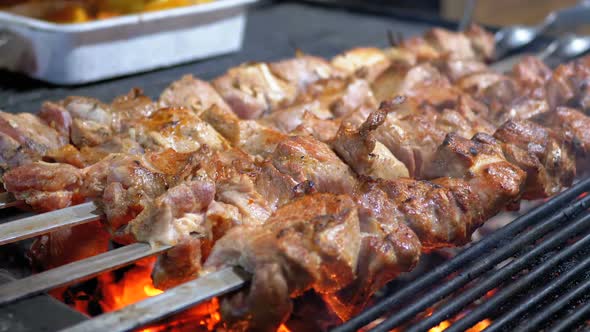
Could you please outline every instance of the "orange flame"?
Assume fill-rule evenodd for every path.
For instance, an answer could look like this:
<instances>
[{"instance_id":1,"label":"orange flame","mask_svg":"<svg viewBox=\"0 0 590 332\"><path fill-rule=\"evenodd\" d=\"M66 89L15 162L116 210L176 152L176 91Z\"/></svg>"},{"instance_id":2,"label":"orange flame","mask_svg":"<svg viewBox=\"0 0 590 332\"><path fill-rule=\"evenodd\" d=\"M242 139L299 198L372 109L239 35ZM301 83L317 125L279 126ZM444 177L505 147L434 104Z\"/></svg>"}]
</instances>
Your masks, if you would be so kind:
<instances>
[{"instance_id":1,"label":"orange flame","mask_svg":"<svg viewBox=\"0 0 590 332\"><path fill-rule=\"evenodd\" d=\"M147 258L136 262L132 268L125 272L121 279L115 280L115 273L108 273L100 275L98 279L102 297L100 304L104 312L113 311L142 300L162 293L164 292L154 286L151 278L151 274L156 258L153 258ZM221 316L218 312L219 308L218 300L215 298L210 301L199 305L153 326L142 329L140 332L156 332L167 331L179 326L196 325L212 332L221 320Z\"/></svg>"},{"instance_id":2,"label":"orange flame","mask_svg":"<svg viewBox=\"0 0 590 332\"><path fill-rule=\"evenodd\" d=\"M122 279L117 281L113 273L109 273L103 274L98 277L99 283L102 293L102 298L100 302L103 311L107 312L117 310L125 306L164 292L154 287L151 278L151 273L156 258L148 258L138 261L130 270L126 271Z\"/></svg>"}]
</instances>

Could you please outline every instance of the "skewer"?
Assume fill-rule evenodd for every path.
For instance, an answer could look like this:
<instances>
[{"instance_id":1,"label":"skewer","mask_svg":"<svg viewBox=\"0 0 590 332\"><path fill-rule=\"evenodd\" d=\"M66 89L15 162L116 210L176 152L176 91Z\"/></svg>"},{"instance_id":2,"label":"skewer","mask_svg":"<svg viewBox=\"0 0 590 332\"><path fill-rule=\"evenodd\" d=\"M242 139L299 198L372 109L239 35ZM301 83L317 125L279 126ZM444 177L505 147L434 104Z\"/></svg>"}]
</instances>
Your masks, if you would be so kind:
<instances>
[{"instance_id":1,"label":"skewer","mask_svg":"<svg viewBox=\"0 0 590 332\"><path fill-rule=\"evenodd\" d=\"M61 266L50 270L8 283L0 285L0 305L6 304L75 282L93 277L103 272L115 269L134 262L140 259L158 254L168 250L172 246L161 246L152 248L149 244L141 243L136 243L113 250L85 259Z\"/></svg>"},{"instance_id":2,"label":"skewer","mask_svg":"<svg viewBox=\"0 0 590 332\"><path fill-rule=\"evenodd\" d=\"M57 229L85 223L99 219L101 215L96 209L93 202L86 203L54 211L44 213L2 224L0 224L0 245L14 242L57 230Z\"/></svg>"},{"instance_id":3,"label":"skewer","mask_svg":"<svg viewBox=\"0 0 590 332\"><path fill-rule=\"evenodd\" d=\"M11 207L19 205L21 201L15 199L11 194L7 192L2 192L4 193L0 193L0 209L8 208Z\"/></svg>"},{"instance_id":4,"label":"skewer","mask_svg":"<svg viewBox=\"0 0 590 332\"><path fill-rule=\"evenodd\" d=\"M247 282L249 276L241 270L233 268L227 268L211 273L168 290L158 295L125 307L119 310L99 316L62 330L62 332L100 332L104 331L115 332L129 331L156 321L210 299L240 288Z\"/></svg>"}]
</instances>

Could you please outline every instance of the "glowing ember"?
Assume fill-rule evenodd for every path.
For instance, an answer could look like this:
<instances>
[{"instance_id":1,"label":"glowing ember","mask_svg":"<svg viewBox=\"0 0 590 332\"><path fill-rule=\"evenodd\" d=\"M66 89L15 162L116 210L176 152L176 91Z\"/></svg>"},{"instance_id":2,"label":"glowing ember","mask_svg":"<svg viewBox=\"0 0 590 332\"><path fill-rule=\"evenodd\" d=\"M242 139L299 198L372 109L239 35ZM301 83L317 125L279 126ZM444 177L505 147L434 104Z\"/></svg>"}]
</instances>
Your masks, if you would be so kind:
<instances>
[{"instance_id":1,"label":"glowing ember","mask_svg":"<svg viewBox=\"0 0 590 332\"><path fill-rule=\"evenodd\" d=\"M490 324L491 326L492 321L488 319L484 319L472 327L466 330L465 332L480 332L487 328ZM442 322L439 325L428 330L428 332L441 332L445 330L452 325L452 321L446 320Z\"/></svg>"},{"instance_id":2,"label":"glowing ember","mask_svg":"<svg viewBox=\"0 0 590 332\"><path fill-rule=\"evenodd\" d=\"M484 319L466 331L467 332L478 332L482 331L488 327L492 322L492 321L488 319Z\"/></svg>"},{"instance_id":3,"label":"glowing ember","mask_svg":"<svg viewBox=\"0 0 590 332\"><path fill-rule=\"evenodd\" d=\"M428 330L428 332L441 332L448 328L452 324L447 320L444 321L439 324L439 325Z\"/></svg>"},{"instance_id":4,"label":"glowing ember","mask_svg":"<svg viewBox=\"0 0 590 332\"><path fill-rule=\"evenodd\" d=\"M488 291L485 296L488 298L490 298L494 296L497 291L497 288L495 288L493 289Z\"/></svg>"},{"instance_id":5,"label":"glowing ember","mask_svg":"<svg viewBox=\"0 0 590 332\"><path fill-rule=\"evenodd\" d=\"M291 332L285 325L281 325L278 329L277 332Z\"/></svg>"}]
</instances>

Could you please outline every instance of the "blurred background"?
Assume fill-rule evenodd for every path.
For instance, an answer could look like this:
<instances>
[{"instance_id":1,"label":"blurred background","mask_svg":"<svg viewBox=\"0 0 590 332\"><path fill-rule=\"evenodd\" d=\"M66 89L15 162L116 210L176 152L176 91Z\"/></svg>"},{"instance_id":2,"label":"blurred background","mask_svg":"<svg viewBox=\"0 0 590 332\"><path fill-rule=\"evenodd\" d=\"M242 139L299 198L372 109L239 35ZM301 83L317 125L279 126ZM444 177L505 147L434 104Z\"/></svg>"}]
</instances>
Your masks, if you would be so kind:
<instances>
[{"instance_id":1,"label":"blurred background","mask_svg":"<svg viewBox=\"0 0 590 332\"><path fill-rule=\"evenodd\" d=\"M476 4L474 12L474 21L483 24L493 26L501 26L517 24L535 24L543 20L548 13L554 10L576 4L580 0L478 0ZM356 1L369 4L384 5L425 14L440 16L446 19L454 21L460 20L464 10L469 0L366 0L364 1ZM331 3L346 2L348 1L328 0L318 1L319 2Z\"/></svg>"},{"instance_id":2,"label":"blurred background","mask_svg":"<svg viewBox=\"0 0 590 332\"><path fill-rule=\"evenodd\" d=\"M214 0L64 0L0 0L0 8L17 4L36 3L68 4L48 17L49 20L66 23L66 21L79 22L96 18L104 18L124 14L163 9L209 2ZM480 23L493 26L501 26L515 24L534 24L542 20L550 11L572 5L579 1L573 0L480 0L475 3L474 20ZM460 20L468 0L367 0L351 1L325 0L320 2L336 4L340 2L361 2L369 4L384 5L417 12L421 14L440 16L446 19L455 21Z\"/></svg>"}]
</instances>

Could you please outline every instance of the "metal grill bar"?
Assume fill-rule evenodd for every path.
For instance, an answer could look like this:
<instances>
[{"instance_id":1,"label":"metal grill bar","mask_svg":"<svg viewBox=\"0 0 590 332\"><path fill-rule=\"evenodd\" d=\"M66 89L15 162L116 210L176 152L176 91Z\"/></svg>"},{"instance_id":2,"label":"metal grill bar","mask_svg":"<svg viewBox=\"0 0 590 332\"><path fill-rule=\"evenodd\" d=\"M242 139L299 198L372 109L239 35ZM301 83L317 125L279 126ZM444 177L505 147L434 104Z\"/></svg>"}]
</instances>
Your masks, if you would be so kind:
<instances>
[{"instance_id":1,"label":"metal grill bar","mask_svg":"<svg viewBox=\"0 0 590 332\"><path fill-rule=\"evenodd\" d=\"M590 268L590 256L580 262L572 269L561 275L540 291L535 292L531 297L513 306L510 311L495 319L492 325L487 328L485 332L494 332L501 331L509 323L517 319L523 314L545 299L550 295L559 290L559 288L568 283L585 271ZM488 317L489 313L498 307L511 296L520 288L510 284L508 287L504 288L497 293L490 299L470 312L471 313L462 319L454 323L449 332L455 329L455 324L458 327L471 326L485 318ZM517 282L520 283L523 278Z\"/></svg>"},{"instance_id":2,"label":"metal grill bar","mask_svg":"<svg viewBox=\"0 0 590 332\"><path fill-rule=\"evenodd\" d=\"M86 203L54 211L44 213L2 224L0 224L0 245L18 241L51 232L64 227L68 227L96 220L100 218L100 214L97 210L93 202Z\"/></svg>"},{"instance_id":3,"label":"metal grill bar","mask_svg":"<svg viewBox=\"0 0 590 332\"><path fill-rule=\"evenodd\" d=\"M590 187L590 179L586 179L570 189L557 196L543 205L522 216L461 253L453 259L435 269L430 273L421 277L407 287L362 313L333 331L354 331L379 317L389 310L412 301L416 293L425 289L452 273L463 268L475 259L480 258L486 252L492 249L515 234L539 222L564 205L570 202ZM460 274L436 293L430 293L417 303L403 309L395 315L396 320L395 324L408 319L435 303L492 267L483 267L484 264L495 265L510 255L498 255L502 251L506 251L509 247L505 247L495 253L497 257L488 257L473 268ZM519 247L531 242L557 226L560 222L570 218L589 206L588 196L567 208L543 223L533 230L529 231L518 239L512 249L513 252ZM479 266L480 273L474 275Z\"/></svg>"},{"instance_id":4,"label":"metal grill bar","mask_svg":"<svg viewBox=\"0 0 590 332\"><path fill-rule=\"evenodd\" d=\"M13 199L15 198L9 193L5 192L4 193L0 193L0 209L2 209L12 207L20 204L21 202L17 200Z\"/></svg>"},{"instance_id":5,"label":"metal grill bar","mask_svg":"<svg viewBox=\"0 0 590 332\"><path fill-rule=\"evenodd\" d=\"M442 321L449 318L454 314L458 313L466 306L485 294L489 290L497 286L502 282L532 263L534 259L554 248L568 239L590 226L590 214L587 214L567 227L561 230L541 244L534 247L531 251L511 262L500 270L493 273L490 277L478 282L478 285L466 291L449 303L418 323L406 331L411 332L423 331L437 325ZM396 322L400 319L388 319L376 327L373 331L379 332L388 331L398 324L393 324L390 322ZM474 280L473 275L468 272L464 274L468 280ZM577 251L568 250L559 254L573 254ZM480 266L491 266L485 262ZM558 264L558 260L551 263ZM516 247L517 250L523 247ZM590 235L587 240L590 241ZM397 317L397 315L391 317Z\"/></svg>"},{"instance_id":6,"label":"metal grill bar","mask_svg":"<svg viewBox=\"0 0 590 332\"><path fill-rule=\"evenodd\" d=\"M577 308L575 312L571 315L565 318L555 326L551 328L555 332L567 331L571 331L571 327L582 320L590 316L590 302L589 302ZM577 295L580 295L586 292L587 293L590 288L590 280L589 280L580 287L576 291Z\"/></svg>"},{"instance_id":7,"label":"metal grill bar","mask_svg":"<svg viewBox=\"0 0 590 332\"><path fill-rule=\"evenodd\" d=\"M579 201L547 220L546 218L576 199L576 197L590 189L590 177L583 180L568 190L561 193L545 203L522 216L462 252L453 259L441 265L403 289L373 306L337 328L333 329L334 332L349 332L356 331L394 308L412 301L417 293L432 286L452 273L461 269L472 262L510 238L528 228L546 220L533 230L528 231L514 242L517 246L512 246L513 252L498 258L486 257L474 268L459 275L448 284L440 288L440 292L436 294L430 293L422 299L418 305L414 304L405 308L405 314L402 320L406 320L435 303L447 295L451 293L482 273L489 270L491 266L481 267L483 263L495 265L510 255L521 246L536 240L540 236L558 226L560 222L570 219L590 206L588 196ZM472 274L477 267L483 271L477 275ZM506 247L504 247L497 252L506 251ZM400 317L399 312L395 317Z\"/></svg>"},{"instance_id":8,"label":"metal grill bar","mask_svg":"<svg viewBox=\"0 0 590 332\"><path fill-rule=\"evenodd\" d=\"M524 332L531 331L536 331L539 329L537 327L552 316L557 313L574 300L582 295L587 294L590 290L590 279L589 279L579 285L573 290L569 292L564 296L561 297L556 301L544 308L542 312L527 320L526 324L520 326L515 330ZM575 321L570 322L575 324Z\"/></svg>"},{"instance_id":9,"label":"metal grill bar","mask_svg":"<svg viewBox=\"0 0 590 332\"><path fill-rule=\"evenodd\" d=\"M2 305L49 290L75 282L93 277L103 272L115 269L134 262L140 259L161 253L171 248L170 246L162 246L153 248L148 244L140 243L136 243L85 259L61 266L50 270L8 283L0 285L0 305Z\"/></svg>"},{"instance_id":10,"label":"metal grill bar","mask_svg":"<svg viewBox=\"0 0 590 332\"><path fill-rule=\"evenodd\" d=\"M243 286L250 277L242 271L232 268L226 268L180 285L158 295L125 307L120 310L105 314L63 330L61 332L122 332L129 331L156 321L215 297L235 290Z\"/></svg>"},{"instance_id":11,"label":"metal grill bar","mask_svg":"<svg viewBox=\"0 0 590 332\"><path fill-rule=\"evenodd\" d=\"M508 245L501 248L476 263L456 276L443 287L438 288L411 305L405 307L378 326L374 330L379 331L388 330L414 317L419 313L431 306L465 285L470 281L488 271L496 265L511 256L523 247L534 242L540 237L559 226L559 222L565 220L568 216L572 216L575 212L568 209L564 214L559 214L549 219L527 232L522 234ZM590 197L586 197L575 207L590 206ZM454 269L459 271L459 268Z\"/></svg>"},{"instance_id":12,"label":"metal grill bar","mask_svg":"<svg viewBox=\"0 0 590 332\"><path fill-rule=\"evenodd\" d=\"M507 296L513 294L529 285L535 280L547 274L561 262L590 246L590 235L586 235L585 237L574 244L561 251L530 272L525 276L513 283L503 290ZM531 253L544 246L546 252L548 249L545 244L557 238L561 234L557 234L550 239L535 248L527 254L512 262L489 278L480 283L475 287L462 294L453 301L453 305L465 298L471 298L472 301L478 298L488 290L498 285L497 279L506 279L510 277L521 270L538 255L531 255ZM460 332L469 328L484 318L489 311L483 311L482 315L478 315L471 312L465 317L459 321L454 323L448 330L448 332ZM575 235L575 231L567 230L567 228L558 233L563 233L565 236L553 242L561 241L562 242ZM590 219L590 213L572 225L579 224L583 227L588 227ZM444 312L450 313L447 308L452 306L447 306L441 310L437 314ZM511 268L513 265L517 265L519 261L522 261L522 266ZM481 295L476 298L468 296L473 293ZM560 244L554 242L554 246ZM463 302L464 306L469 303ZM476 318L481 316L480 320ZM483 308L481 306L476 309Z\"/></svg>"}]
</instances>

